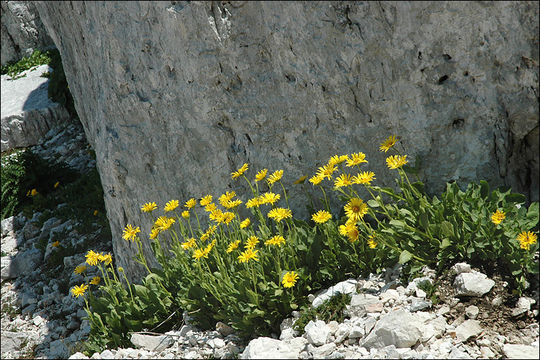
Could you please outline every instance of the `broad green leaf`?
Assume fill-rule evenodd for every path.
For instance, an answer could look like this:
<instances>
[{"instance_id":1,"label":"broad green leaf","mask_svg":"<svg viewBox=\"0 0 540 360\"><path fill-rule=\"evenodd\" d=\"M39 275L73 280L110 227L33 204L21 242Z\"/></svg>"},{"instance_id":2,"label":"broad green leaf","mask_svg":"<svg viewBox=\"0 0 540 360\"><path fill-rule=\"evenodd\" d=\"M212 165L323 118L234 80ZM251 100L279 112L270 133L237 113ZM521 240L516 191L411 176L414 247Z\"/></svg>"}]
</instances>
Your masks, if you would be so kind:
<instances>
[{"instance_id":1,"label":"broad green leaf","mask_svg":"<svg viewBox=\"0 0 540 360\"><path fill-rule=\"evenodd\" d=\"M451 245L451 241L447 238L445 238L441 241L440 248L443 249Z\"/></svg>"},{"instance_id":2,"label":"broad green leaf","mask_svg":"<svg viewBox=\"0 0 540 360\"><path fill-rule=\"evenodd\" d=\"M443 221L441 224L441 234L445 236L450 237L454 236L454 230L453 226L450 222L446 221Z\"/></svg>"},{"instance_id":3,"label":"broad green leaf","mask_svg":"<svg viewBox=\"0 0 540 360\"><path fill-rule=\"evenodd\" d=\"M376 208L379 207L379 203L375 200L371 199L366 203L372 208Z\"/></svg>"},{"instance_id":4,"label":"broad green leaf","mask_svg":"<svg viewBox=\"0 0 540 360\"><path fill-rule=\"evenodd\" d=\"M419 216L418 218L420 225L424 230L428 228L429 224L428 217L426 213L422 212Z\"/></svg>"},{"instance_id":5,"label":"broad green leaf","mask_svg":"<svg viewBox=\"0 0 540 360\"><path fill-rule=\"evenodd\" d=\"M404 264L408 262L412 257L412 255L409 251L405 250L403 250L400 255L399 258L399 262L400 264Z\"/></svg>"},{"instance_id":6,"label":"broad green leaf","mask_svg":"<svg viewBox=\"0 0 540 360\"><path fill-rule=\"evenodd\" d=\"M406 224L403 221L397 220L392 219L389 223L391 225L399 227L405 227Z\"/></svg>"},{"instance_id":7,"label":"broad green leaf","mask_svg":"<svg viewBox=\"0 0 540 360\"><path fill-rule=\"evenodd\" d=\"M507 203L516 203L520 204L524 203L526 199L524 195L516 193L511 193L507 195L504 198Z\"/></svg>"},{"instance_id":8,"label":"broad green leaf","mask_svg":"<svg viewBox=\"0 0 540 360\"><path fill-rule=\"evenodd\" d=\"M480 183L480 196L483 198L487 198L489 194L489 185L486 180L481 180Z\"/></svg>"}]
</instances>

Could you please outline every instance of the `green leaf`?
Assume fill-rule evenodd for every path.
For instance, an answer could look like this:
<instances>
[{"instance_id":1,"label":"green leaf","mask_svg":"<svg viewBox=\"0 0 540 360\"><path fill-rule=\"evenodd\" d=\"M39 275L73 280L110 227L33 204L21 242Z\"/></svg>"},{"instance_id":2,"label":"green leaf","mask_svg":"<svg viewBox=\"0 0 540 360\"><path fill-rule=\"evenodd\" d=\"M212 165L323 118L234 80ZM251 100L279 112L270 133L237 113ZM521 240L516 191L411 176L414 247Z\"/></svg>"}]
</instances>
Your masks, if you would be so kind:
<instances>
[{"instance_id":1,"label":"green leaf","mask_svg":"<svg viewBox=\"0 0 540 360\"><path fill-rule=\"evenodd\" d=\"M486 180L481 180L480 183L480 196L483 198L487 198L489 195L489 185Z\"/></svg>"},{"instance_id":2,"label":"green leaf","mask_svg":"<svg viewBox=\"0 0 540 360\"><path fill-rule=\"evenodd\" d=\"M375 200L371 199L372 200L368 200L367 204L372 208L376 208L379 207L379 203Z\"/></svg>"},{"instance_id":3,"label":"green leaf","mask_svg":"<svg viewBox=\"0 0 540 360\"><path fill-rule=\"evenodd\" d=\"M449 222L447 221L443 221L441 224L441 233L443 236L447 236L450 237L454 236L454 229L453 225Z\"/></svg>"},{"instance_id":4,"label":"green leaf","mask_svg":"<svg viewBox=\"0 0 540 360\"><path fill-rule=\"evenodd\" d=\"M526 199L524 195L516 193L510 193L504 197L504 200L508 203L516 203L520 204L524 203Z\"/></svg>"},{"instance_id":5,"label":"green leaf","mask_svg":"<svg viewBox=\"0 0 540 360\"><path fill-rule=\"evenodd\" d=\"M403 221L397 220L392 219L389 223L391 225L399 227L405 227L406 224Z\"/></svg>"},{"instance_id":6,"label":"green leaf","mask_svg":"<svg viewBox=\"0 0 540 360\"><path fill-rule=\"evenodd\" d=\"M404 264L408 262L412 257L412 255L409 251L405 250L403 250L400 255L399 258L399 262L400 264Z\"/></svg>"},{"instance_id":7,"label":"green leaf","mask_svg":"<svg viewBox=\"0 0 540 360\"><path fill-rule=\"evenodd\" d=\"M449 239L447 238L445 238L441 241L440 248L443 249L451 245L451 243Z\"/></svg>"}]
</instances>

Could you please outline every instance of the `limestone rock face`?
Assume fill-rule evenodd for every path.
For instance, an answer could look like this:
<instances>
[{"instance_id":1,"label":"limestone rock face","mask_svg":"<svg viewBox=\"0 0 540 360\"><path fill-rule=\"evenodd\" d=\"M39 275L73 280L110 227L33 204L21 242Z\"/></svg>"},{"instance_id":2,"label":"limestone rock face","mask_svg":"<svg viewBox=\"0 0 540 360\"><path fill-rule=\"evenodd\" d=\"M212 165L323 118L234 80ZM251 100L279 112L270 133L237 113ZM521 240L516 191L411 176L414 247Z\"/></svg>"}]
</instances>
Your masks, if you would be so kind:
<instances>
[{"instance_id":1,"label":"limestone rock face","mask_svg":"<svg viewBox=\"0 0 540 360\"><path fill-rule=\"evenodd\" d=\"M45 49L54 45L52 40L48 35L40 19L39 15L33 2L25 1L1 1L1 66L11 61L16 61L25 56L30 56L35 49Z\"/></svg>"},{"instance_id":2,"label":"limestone rock face","mask_svg":"<svg viewBox=\"0 0 540 360\"><path fill-rule=\"evenodd\" d=\"M484 178L494 185L508 184L536 201L538 197L538 6L533 2L285 2L281 3L236 1L228 2L35 2L42 20L62 55L66 76L87 136L96 152L118 265L134 271L132 256L136 248L120 238L127 222L141 227L142 234L150 232L151 219L140 211L141 204L155 200L161 207L170 199L185 200L211 193L216 197L228 189L246 195L244 184L231 180L230 173L246 162L250 163L249 178L262 168L284 169L284 183L290 184L302 175L310 175L332 155L364 151L370 160L366 168L376 173L378 185L393 186L395 171L388 170L378 146L388 135L398 134L412 165L418 156L419 176L431 193L442 191L446 181L457 180L460 184ZM291 190L290 205L296 215L305 215L306 196L299 190Z\"/></svg>"}]
</instances>

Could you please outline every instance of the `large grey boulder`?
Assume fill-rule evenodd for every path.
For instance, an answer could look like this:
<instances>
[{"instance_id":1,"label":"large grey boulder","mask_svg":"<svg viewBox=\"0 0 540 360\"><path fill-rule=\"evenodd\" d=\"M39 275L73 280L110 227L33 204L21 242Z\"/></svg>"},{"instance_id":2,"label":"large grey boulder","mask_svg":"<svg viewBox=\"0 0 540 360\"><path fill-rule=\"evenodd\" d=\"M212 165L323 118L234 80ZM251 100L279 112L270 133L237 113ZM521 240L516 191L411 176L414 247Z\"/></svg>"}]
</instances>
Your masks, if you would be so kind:
<instances>
[{"instance_id":1,"label":"large grey boulder","mask_svg":"<svg viewBox=\"0 0 540 360\"><path fill-rule=\"evenodd\" d=\"M43 50L49 48L54 45L52 40L48 35L45 29L33 2L27 1L1 1L1 55L0 60L2 66L12 61L17 61L23 57L31 55L34 50L39 49Z\"/></svg>"},{"instance_id":2,"label":"large grey boulder","mask_svg":"<svg viewBox=\"0 0 540 360\"><path fill-rule=\"evenodd\" d=\"M397 310L384 315L377 323L374 328L361 344L364 347L368 349L375 348L380 348L391 345L394 345L399 348L411 347L421 339L424 329L423 321L406 310Z\"/></svg>"},{"instance_id":3,"label":"large grey boulder","mask_svg":"<svg viewBox=\"0 0 540 360\"><path fill-rule=\"evenodd\" d=\"M302 175L310 175L332 155L362 151L368 153L368 169L376 172L376 184L393 186L396 173L385 168L385 153L378 152L378 144L392 133L400 136L412 165L417 155L422 160L419 175L431 192L443 191L446 181L455 180L462 183L485 178L493 185L508 184L538 200L538 7L535 2L185 2L35 2L47 30L61 53L66 77L88 139L96 153L118 265L137 273L132 257L137 247L121 239L122 230L128 222L141 228L144 239L150 231L151 218L139 210L146 201L156 201L161 208L170 199L185 200L210 193L216 196L230 189L246 195L245 185L230 179L230 173L248 161L250 179L260 168L284 169L284 182L288 185ZM289 202L294 214L305 217L306 196L291 189ZM146 252L150 250L149 241L143 241Z\"/></svg>"}]
</instances>

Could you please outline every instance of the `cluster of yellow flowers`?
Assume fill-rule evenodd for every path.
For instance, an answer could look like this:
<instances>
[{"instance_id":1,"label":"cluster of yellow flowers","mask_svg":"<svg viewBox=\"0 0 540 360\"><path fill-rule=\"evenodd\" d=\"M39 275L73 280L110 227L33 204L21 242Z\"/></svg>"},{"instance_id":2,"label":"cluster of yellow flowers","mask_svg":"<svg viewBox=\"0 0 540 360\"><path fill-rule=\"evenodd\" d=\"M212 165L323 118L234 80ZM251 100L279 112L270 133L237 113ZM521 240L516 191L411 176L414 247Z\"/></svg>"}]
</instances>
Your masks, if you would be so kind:
<instances>
[{"instance_id":1,"label":"cluster of yellow flowers","mask_svg":"<svg viewBox=\"0 0 540 360\"><path fill-rule=\"evenodd\" d=\"M516 239L519 243L521 249L526 250L530 250L530 246L537 242L537 236L535 233L528 231L522 231L517 237ZM496 225L501 224L506 217L506 213L498 209L491 215L491 221Z\"/></svg>"},{"instance_id":2,"label":"cluster of yellow flowers","mask_svg":"<svg viewBox=\"0 0 540 360\"><path fill-rule=\"evenodd\" d=\"M89 250L85 256L86 258L86 263L91 266L95 266L101 263L108 265L112 264L112 256L109 252L108 254L94 252L93 250ZM72 296L76 297L83 296L89 285L84 283L78 286L74 286L71 290ZM83 274L87 269L87 265L80 265L75 268L74 273L77 274ZM101 277L95 275L89 282L90 285L98 285L101 281Z\"/></svg>"}]
</instances>

